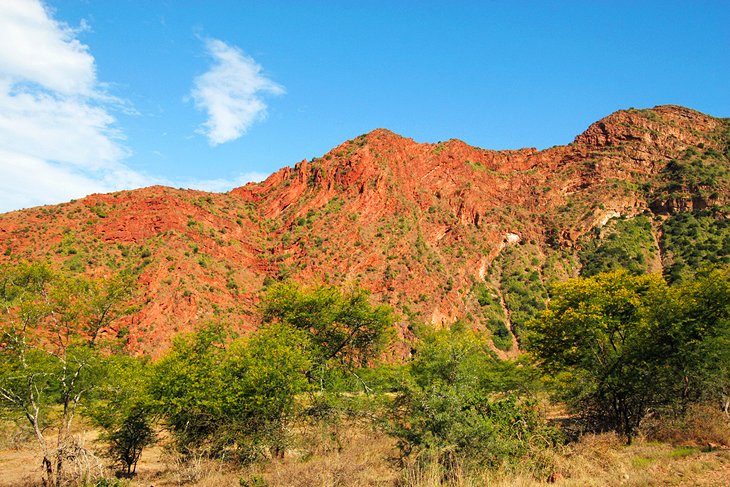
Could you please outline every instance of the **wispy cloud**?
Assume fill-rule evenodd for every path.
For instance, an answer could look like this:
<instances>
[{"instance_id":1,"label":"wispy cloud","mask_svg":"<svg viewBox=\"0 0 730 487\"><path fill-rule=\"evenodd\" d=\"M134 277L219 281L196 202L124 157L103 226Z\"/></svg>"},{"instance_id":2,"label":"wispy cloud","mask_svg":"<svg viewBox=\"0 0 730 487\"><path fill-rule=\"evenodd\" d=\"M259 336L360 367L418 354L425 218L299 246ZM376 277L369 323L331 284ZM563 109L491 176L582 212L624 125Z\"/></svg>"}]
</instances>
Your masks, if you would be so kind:
<instances>
[{"instance_id":1,"label":"wispy cloud","mask_svg":"<svg viewBox=\"0 0 730 487\"><path fill-rule=\"evenodd\" d=\"M129 110L124 103L107 94L102 84L97 80L94 59L89 50L77 37L79 31L53 19L40 0L2 0L0 8L0 212L42 204L55 203L94 192L109 191L154 183L154 179L132 170L122 160L129 154L111 111L115 109Z\"/></svg>"},{"instance_id":2,"label":"wispy cloud","mask_svg":"<svg viewBox=\"0 0 730 487\"><path fill-rule=\"evenodd\" d=\"M216 39L206 39L205 44L207 52L213 59L213 65L207 72L195 78L191 95L196 107L208 113L208 119L198 131L207 137L211 146L234 140L244 135L251 125L266 116L267 105L264 101L264 95L280 95L286 92L284 87L267 78L262 72L262 67L252 58L246 55L238 48Z\"/></svg>"},{"instance_id":3,"label":"wispy cloud","mask_svg":"<svg viewBox=\"0 0 730 487\"><path fill-rule=\"evenodd\" d=\"M57 93L49 93L38 89L24 88L0 79L0 147L44 159L94 170L103 168L118 161L126 154L126 150L121 144L121 134L114 127L114 119L105 107L90 102L83 97L75 96L62 96Z\"/></svg>"}]
</instances>

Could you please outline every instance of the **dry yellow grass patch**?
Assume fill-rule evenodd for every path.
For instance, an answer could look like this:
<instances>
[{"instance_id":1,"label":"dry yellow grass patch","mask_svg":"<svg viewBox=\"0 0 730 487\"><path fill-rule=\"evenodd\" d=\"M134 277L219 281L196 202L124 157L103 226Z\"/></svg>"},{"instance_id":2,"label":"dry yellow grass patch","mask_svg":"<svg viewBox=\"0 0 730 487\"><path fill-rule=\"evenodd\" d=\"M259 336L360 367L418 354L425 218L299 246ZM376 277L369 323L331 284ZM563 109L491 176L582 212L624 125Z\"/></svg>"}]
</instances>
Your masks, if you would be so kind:
<instances>
[{"instance_id":1,"label":"dry yellow grass patch","mask_svg":"<svg viewBox=\"0 0 730 487\"><path fill-rule=\"evenodd\" d=\"M583 486L587 485L604 486L622 485L629 486L645 486L726 485L730 477L730 451L705 452L700 449L646 441L641 439L628 446L613 434L587 435L579 442L567 448L565 452L556 456L556 471L562 474L564 478L558 485L573 486Z\"/></svg>"},{"instance_id":2,"label":"dry yellow grass patch","mask_svg":"<svg viewBox=\"0 0 730 487\"><path fill-rule=\"evenodd\" d=\"M393 486L399 474L393 460L397 452L393 440L382 433L361 424L355 424L332 432L327 428L315 430L301 437L299 450L281 460L275 460L257 472L253 470L250 475L265 480L267 485L274 485L298 487L319 486Z\"/></svg>"},{"instance_id":3,"label":"dry yellow grass patch","mask_svg":"<svg viewBox=\"0 0 730 487\"><path fill-rule=\"evenodd\" d=\"M298 432L296 442L284 458L245 468L238 468L227 463L202 459L193 459L184 462L161 446L146 449L138 466L138 476L126 485L133 487L170 487L182 485L201 487L325 486L464 487L478 486L517 487L548 485L548 476L553 473L554 485L567 487L588 486L684 486L688 485L728 487L730 480L730 450L719 448L711 452L697 446L679 446L639 439L629 446L613 434L587 435L578 442L554 451L546 451L540 461L525 462L508 470L465 472L456 464L447 475L438 465L423 465L409 459L401 466L396 460L398 452L392 439L382 433L359 423L343 425L335 431L329 427L314 428ZM0 452L0 486L15 487L36 485L40 478L39 458L32 442L23 443L15 448L11 442L5 441Z\"/></svg>"}]
</instances>

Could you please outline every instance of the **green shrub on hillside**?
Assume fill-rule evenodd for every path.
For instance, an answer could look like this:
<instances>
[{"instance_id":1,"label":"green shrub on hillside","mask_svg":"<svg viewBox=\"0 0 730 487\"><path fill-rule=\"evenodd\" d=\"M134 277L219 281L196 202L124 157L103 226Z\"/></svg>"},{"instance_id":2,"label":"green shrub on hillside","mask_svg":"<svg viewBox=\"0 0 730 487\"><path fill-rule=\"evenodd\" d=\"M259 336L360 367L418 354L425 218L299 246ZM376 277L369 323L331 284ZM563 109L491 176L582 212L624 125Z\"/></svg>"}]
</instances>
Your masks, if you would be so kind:
<instances>
[{"instance_id":1,"label":"green shrub on hillside","mask_svg":"<svg viewBox=\"0 0 730 487\"><path fill-rule=\"evenodd\" d=\"M704 210L702 211L677 213L666 220L663 226L662 245L666 253L665 264L665 275L670 282L682 282L693 276L700 269L710 267L725 266L730 264L730 221L720 210Z\"/></svg>"},{"instance_id":2,"label":"green shrub on hillside","mask_svg":"<svg viewBox=\"0 0 730 487\"><path fill-rule=\"evenodd\" d=\"M537 253L537 249L531 244L524 245L514 245L506 247L495 260L495 270L501 283L504 300L508 310L513 332L519 338L524 325L538 314L544 308L548 296L540 274L542 268L532 263Z\"/></svg>"},{"instance_id":3,"label":"green shrub on hillside","mask_svg":"<svg viewBox=\"0 0 730 487\"><path fill-rule=\"evenodd\" d=\"M483 282L476 282L472 288L472 294L476 299L481 309L486 327L491 333L491 338L495 347L500 350L507 351L512 348L512 335L507 327L505 314L497 291Z\"/></svg>"},{"instance_id":4,"label":"green shrub on hillside","mask_svg":"<svg viewBox=\"0 0 730 487\"><path fill-rule=\"evenodd\" d=\"M690 146L681 157L671 160L663 169L659 175L659 185L654 195L658 199L678 199L699 197L708 200L714 199L718 192L728 187L730 180L730 168L727 155L713 149L699 149Z\"/></svg>"},{"instance_id":5,"label":"green shrub on hillside","mask_svg":"<svg viewBox=\"0 0 730 487\"><path fill-rule=\"evenodd\" d=\"M612 219L601 229L596 229L592 238L582 240L579 255L582 265L581 276L589 277L602 272L608 272L624 268L633 274L647 273L651 261L654 257L656 246L652 232L651 221L647 216L641 215L630 219Z\"/></svg>"}]
</instances>

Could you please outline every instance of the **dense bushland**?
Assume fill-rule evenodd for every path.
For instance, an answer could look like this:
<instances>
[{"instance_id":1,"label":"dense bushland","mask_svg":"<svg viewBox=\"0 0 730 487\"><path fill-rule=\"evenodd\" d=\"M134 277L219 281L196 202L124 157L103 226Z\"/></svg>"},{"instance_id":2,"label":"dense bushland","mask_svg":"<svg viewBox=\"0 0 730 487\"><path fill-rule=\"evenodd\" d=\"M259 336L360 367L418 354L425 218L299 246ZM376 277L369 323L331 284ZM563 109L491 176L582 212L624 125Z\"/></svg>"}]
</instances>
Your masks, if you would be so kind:
<instances>
[{"instance_id":1,"label":"dense bushland","mask_svg":"<svg viewBox=\"0 0 730 487\"><path fill-rule=\"evenodd\" d=\"M642 274L648 271L650 262L658 251L654 240L650 218L644 215L640 215L630 219L619 218L610 220L603 228L593 230L593 238L584 238L579 255L582 263L581 276L589 277L602 272L608 272L620 269L626 269L635 274Z\"/></svg>"},{"instance_id":2,"label":"dense bushland","mask_svg":"<svg viewBox=\"0 0 730 487\"><path fill-rule=\"evenodd\" d=\"M730 222L723 212L715 208L699 211L678 213L673 215L664 222L662 244L667 254L666 271L666 277L671 282L679 282L692 279L697 269L730 264Z\"/></svg>"}]
</instances>

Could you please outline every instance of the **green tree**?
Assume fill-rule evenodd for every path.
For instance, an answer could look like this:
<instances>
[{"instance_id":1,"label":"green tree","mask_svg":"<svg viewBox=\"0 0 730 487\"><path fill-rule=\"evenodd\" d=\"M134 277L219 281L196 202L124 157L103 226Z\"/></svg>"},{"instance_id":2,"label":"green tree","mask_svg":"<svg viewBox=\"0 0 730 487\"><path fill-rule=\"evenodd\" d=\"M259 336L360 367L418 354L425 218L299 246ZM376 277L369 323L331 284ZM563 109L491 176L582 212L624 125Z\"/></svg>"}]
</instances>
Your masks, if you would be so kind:
<instances>
[{"instance_id":1,"label":"green tree","mask_svg":"<svg viewBox=\"0 0 730 487\"><path fill-rule=\"evenodd\" d=\"M287 445L287 427L296 414L296 395L310 388L306 375L312 364L310 338L307 334L288 325L275 324L267 326L250 336L232 343L222 366L222 373L225 383L223 409L228 425L222 438L237 442L237 457L244 462L264 457L268 454L282 455Z\"/></svg>"},{"instance_id":2,"label":"green tree","mask_svg":"<svg viewBox=\"0 0 730 487\"><path fill-rule=\"evenodd\" d=\"M137 464L144 448L154 443L156 439L154 428L154 409L149 392L151 376L151 368L146 360L122 355L107 357L107 377L104 385L100 388L97 400L85 409L85 414L91 418L94 423L102 429L101 439L108 443L107 453L119 468L121 474L130 478L135 475Z\"/></svg>"},{"instance_id":3,"label":"green tree","mask_svg":"<svg viewBox=\"0 0 730 487\"><path fill-rule=\"evenodd\" d=\"M630 442L648 411L682 411L690 404L710 395L718 395L728 382L730 297L728 273L727 269L713 272L688 285L671 287L658 275L632 276L623 271L570 280L555 286L550 307L530 324L526 346L547 374L554 377L563 398L595 428L613 430L624 434Z\"/></svg>"},{"instance_id":4,"label":"green tree","mask_svg":"<svg viewBox=\"0 0 730 487\"><path fill-rule=\"evenodd\" d=\"M650 307L651 319L655 324L646 353L656 365L653 375L662 388L660 396L673 412L684 413L690 404L702 401L714 401L730 395L730 267L698 274L694 280L672 287L669 292L655 296Z\"/></svg>"},{"instance_id":5,"label":"green tree","mask_svg":"<svg viewBox=\"0 0 730 487\"><path fill-rule=\"evenodd\" d=\"M196 333L178 336L173 341L173 345L166 355L154 365L154 376L150 386L150 393L157 409L164 417L168 427L174 434L181 451L196 449L213 436L219 427L219 419L223 417L221 393L224 385L220 365L224 361L226 349L231 339L230 335L221 325L209 324Z\"/></svg>"},{"instance_id":6,"label":"green tree","mask_svg":"<svg viewBox=\"0 0 730 487\"><path fill-rule=\"evenodd\" d=\"M313 366L317 369L310 372L310 378L330 367L340 367L351 371L353 367L367 365L382 352L391 335L394 321L392 309L384 305L374 307L369 304L367 291L359 289L353 289L343 293L339 289L329 286L318 286L310 288L303 288L292 282L286 282L270 287L264 297L262 307L262 316L264 323L283 323L310 334L313 347Z\"/></svg>"},{"instance_id":7,"label":"green tree","mask_svg":"<svg viewBox=\"0 0 730 487\"><path fill-rule=\"evenodd\" d=\"M653 275L631 276L624 270L583 279L574 279L555 285L549 308L528 325L529 332L526 350L532 352L546 372L558 378L564 393L564 399L600 429L611 429L624 433L630 442L639 424L651 406L656 389L651 364L643 355L652 327L645 319L646 295L667 293L667 287L661 277Z\"/></svg>"},{"instance_id":8,"label":"green tree","mask_svg":"<svg viewBox=\"0 0 730 487\"><path fill-rule=\"evenodd\" d=\"M101 382L106 370L103 357L100 352L99 337L122 312L122 303L130 294L129 280L122 275L106 280L93 280L56 274L45 264L21 264L0 268L0 402L3 407L26 418L36 437L43 455L44 485L60 485L64 479L64 463L74 445L70 430L79 405L88 399ZM46 436L50 408L60 404L61 410L55 442Z\"/></svg>"},{"instance_id":9,"label":"green tree","mask_svg":"<svg viewBox=\"0 0 730 487\"><path fill-rule=\"evenodd\" d=\"M287 325L277 324L262 328L248 337L232 340L221 326L211 325L194 334L176 338L170 352L155 365L154 378L151 385L151 394L183 453L202 452L218 457L235 458L244 462L282 451L285 444L285 428L294 413L296 395L308 388L306 373L311 366L309 337L303 332Z\"/></svg>"}]
</instances>

